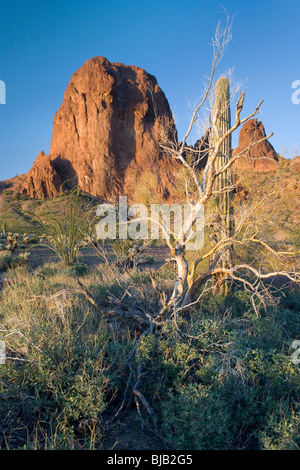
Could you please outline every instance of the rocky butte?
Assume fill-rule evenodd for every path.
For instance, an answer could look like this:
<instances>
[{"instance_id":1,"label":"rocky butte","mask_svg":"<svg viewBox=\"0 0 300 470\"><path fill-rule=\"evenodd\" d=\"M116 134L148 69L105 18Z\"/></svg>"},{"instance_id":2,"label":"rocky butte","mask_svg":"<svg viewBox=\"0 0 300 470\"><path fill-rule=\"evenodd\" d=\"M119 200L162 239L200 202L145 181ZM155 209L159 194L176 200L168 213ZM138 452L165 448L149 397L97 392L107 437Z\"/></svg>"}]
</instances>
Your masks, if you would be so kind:
<instances>
[{"instance_id":1,"label":"rocky butte","mask_svg":"<svg viewBox=\"0 0 300 470\"><path fill-rule=\"evenodd\" d=\"M159 140L173 129L172 138L176 140L177 135L168 101L154 77L141 68L134 66L127 66L120 63L110 63L105 57L96 57L89 60L73 74L65 92L63 101L54 118L50 151L48 156L41 152L23 181L20 192L34 198L46 198L58 195L62 184L64 189L69 189L78 185L83 191L106 201L115 202L119 195L127 195L129 202L155 202L170 202L178 200L179 186L178 181L179 163L160 150ZM236 169L251 169L257 171L269 171L277 168L277 154L269 142L265 141L251 148L249 155L236 163ZM242 151L251 143L265 137L264 125L253 118L242 126L239 138L239 146L232 154ZM203 151L203 157L198 166L200 171L207 159L208 133L195 144L194 149Z\"/></svg>"},{"instance_id":2,"label":"rocky butte","mask_svg":"<svg viewBox=\"0 0 300 470\"><path fill-rule=\"evenodd\" d=\"M63 182L67 189L78 185L83 191L107 201L115 201L119 194L128 196L129 200L134 198L138 188L147 188L154 200L169 200L176 192L176 184L173 161L166 155L161 152L158 144L159 136L172 126L173 117L167 100L154 77L141 68L134 66L127 66L120 63L110 63L105 57L96 57L89 60L73 74L65 92L63 101L54 118L51 144L49 156L43 153L39 154L23 185L22 192L32 197L43 198L57 195Z\"/></svg>"},{"instance_id":3,"label":"rocky butte","mask_svg":"<svg viewBox=\"0 0 300 470\"><path fill-rule=\"evenodd\" d=\"M244 170L254 170L260 172L272 171L277 169L278 156L273 147L268 140L266 140L255 145L247 151L244 151L252 144L266 137L265 129L262 123L255 118L244 123L240 131L239 138L238 147L233 150L233 156L245 152L245 155L238 159L235 164L236 168Z\"/></svg>"}]
</instances>

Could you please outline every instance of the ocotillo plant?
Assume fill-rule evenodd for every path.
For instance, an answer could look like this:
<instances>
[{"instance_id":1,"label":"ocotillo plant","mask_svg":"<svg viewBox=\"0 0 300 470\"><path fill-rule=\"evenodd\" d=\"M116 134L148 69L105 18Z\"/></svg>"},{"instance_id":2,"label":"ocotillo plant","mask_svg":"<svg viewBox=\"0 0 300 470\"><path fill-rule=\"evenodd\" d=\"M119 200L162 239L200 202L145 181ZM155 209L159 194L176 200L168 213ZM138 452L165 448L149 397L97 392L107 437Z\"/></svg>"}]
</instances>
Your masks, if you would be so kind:
<instances>
[{"instance_id":1,"label":"ocotillo plant","mask_svg":"<svg viewBox=\"0 0 300 470\"><path fill-rule=\"evenodd\" d=\"M228 169L216 178L215 189L218 193L216 200L217 204L217 210L219 215L218 220L217 238L224 237L229 238L233 232L233 213L232 200L233 194L232 189L232 169ZM218 79L216 86L215 99L213 111L213 121L215 128L212 132L212 146L216 140L216 132L223 136L231 127L230 98L230 86L229 81L225 76ZM228 162L231 157L232 152L231 139L231 134L224 141L221 146L219 154L216 160L215 167L217 172L222 166ZM230 268L233 263L233 249L230 244L222 256L220 262L223 267Z\"/></svg>"}]
</instances>

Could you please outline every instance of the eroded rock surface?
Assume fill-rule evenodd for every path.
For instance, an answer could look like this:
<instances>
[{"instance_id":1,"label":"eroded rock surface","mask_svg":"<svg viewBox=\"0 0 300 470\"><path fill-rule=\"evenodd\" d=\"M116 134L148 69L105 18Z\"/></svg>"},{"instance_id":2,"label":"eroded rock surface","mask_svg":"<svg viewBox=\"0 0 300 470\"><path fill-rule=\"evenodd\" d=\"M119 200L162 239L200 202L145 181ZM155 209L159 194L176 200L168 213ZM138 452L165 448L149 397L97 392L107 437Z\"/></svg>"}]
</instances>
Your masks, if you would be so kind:
<instances>
[{"instance_id":1,"label":"eroded rock surface","mask_svg":"<svg viewBox=\"0 0 300 470\"><path fill-rule=\"evenodd\" d=\"M162 152L158 144L162 134L172 126L173 119L167 99L157 83L156 78L137 66L125 66L120 63L110 63L105 57L96 57L89 60L73 74L65 92L63 101L54 118L51 146L47 164L69 188L78 185L84 191L108 201L115 201L119 195L127 195L129 199L138 201L143 198L143 192L151 195L152 199L161 201L171 199L176 193L176 183L174 173L177 164ZM54 192L53 187L38 169L41 160L40 155L29 175L34 188L43 188L44 196L52 196ZM38 174L41 179L38 183Z\"/></svg>"},{"instance_id":2,"label":"eroded rock surface","mask_svg":"<svg viewBox=\"0 0 300 470\"><path fill-rule=\"evenodd\" d=\"M24 182L22 186L22 190L23 194L26 194L33 198L38 198L43 199L49 197L54 197L58 195L60 191L62 185L62 181L60 176L56 170L53 163L48 155L46 155L42 150L37 157L31 169L27 175Z\"/></svg>"},{"instance_id":3,"label":"eroded rock surface","mask_svg":"<svg viewBox=\"0 0 300 470\"><path fill-rule=\"evenodd\" d=\"M238 159L234 165L236 168L253 170L261 172L276 170L278 158L276 153L273 147L268 140L266 140L253 146L247 152L246 150L250 145L266 137L265 129L262 123L256 119L251 119L243 125L240 131L239 138L238 147L233 150L233 156L243 152L246 154Z\"/></svg>"}]
</instances>

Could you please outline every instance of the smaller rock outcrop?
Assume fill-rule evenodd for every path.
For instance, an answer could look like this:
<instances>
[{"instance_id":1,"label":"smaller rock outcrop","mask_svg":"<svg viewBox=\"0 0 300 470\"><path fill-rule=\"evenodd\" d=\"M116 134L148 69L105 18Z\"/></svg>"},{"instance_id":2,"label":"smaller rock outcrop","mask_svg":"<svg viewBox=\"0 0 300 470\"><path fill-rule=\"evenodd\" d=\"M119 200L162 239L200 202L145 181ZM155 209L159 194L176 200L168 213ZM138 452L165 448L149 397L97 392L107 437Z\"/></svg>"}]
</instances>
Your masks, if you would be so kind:
<instances>
[{"instance_id":1,"label":"smaller rock outcrop","mask_svg":"<svg viewBox=\"0 0 300 470\"><path fill-rule=\"evenodd\" d=\"M233 150L233 157L240 153L244 152L246 156L243 156L236 161L234 165L236 169L249 170L263 172L271 171L277 169L278 157L272 145L266 140L253 146L247 152L246 150L250 145L266 137L265 129L262 123L256 119L251 119L242 126L239 136L239 144L237 148Z\"/></svg>"},{"instance_id":2,"label":"smaller rock outcrop","mask_svg":"<svg viewBox=\"0 0 300 470\"><path fill-rule=\"evenodd\" d=\"M289 164L289 168L290 168L292 172L296 173L300 173L300 156L297 156L290 160Z\"/></svg>"},{"instance_id":3,"label":"smaller rock outcrop","mask_svg":"<svg viewBox=\"0 0 300 470\"><path fill-rule=\"evenodd\" d=\"M28 195L33 198L44 199L48 197L54 197L58 195L61 187L63 183L60 176L57 172L49 156L42 151L38 155L31 169L27 175L25 182L23 184L22 193Z\"/></svg>"}]
</instances>

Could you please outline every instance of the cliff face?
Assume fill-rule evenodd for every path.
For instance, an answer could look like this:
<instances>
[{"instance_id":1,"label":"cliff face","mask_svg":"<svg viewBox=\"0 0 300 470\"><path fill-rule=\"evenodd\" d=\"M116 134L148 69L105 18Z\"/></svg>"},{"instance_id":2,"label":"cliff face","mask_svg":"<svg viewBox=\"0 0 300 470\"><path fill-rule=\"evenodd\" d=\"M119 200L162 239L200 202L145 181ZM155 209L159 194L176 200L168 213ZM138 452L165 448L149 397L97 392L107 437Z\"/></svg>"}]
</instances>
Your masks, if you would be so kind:
<instances>
[{"instance_id":1,"label":"cliff face","mask_svg":"<svg viewBox=\"0 0 300 470\"><path fill-rule=\"evenodd\" d=\"M118 195L128 195L130 200L138 185L150 185L158 200L169 200L176 192L174 173L174 162L160 151L158 143L161 134L172 125L172 116L168 102L154 77L141 68L117 63L111 63L103 57L96 57L89 60L73 75L64 95L63 103L55 115L48 166L53 167L53 184L57 174L66 187L78 185L84 191L108 201L115 201ZM32 196L35 186L43 184L44 196L53 196L53 187L47 194L49 175L43 174L42 167L39 175L40 183L32 176L33 168L29 174L33 187L31 191L24 186L24 191ZM41 160L39 156L34 165L36 177L38 175L37 168Z\"/></svg>"}]
</instances>

